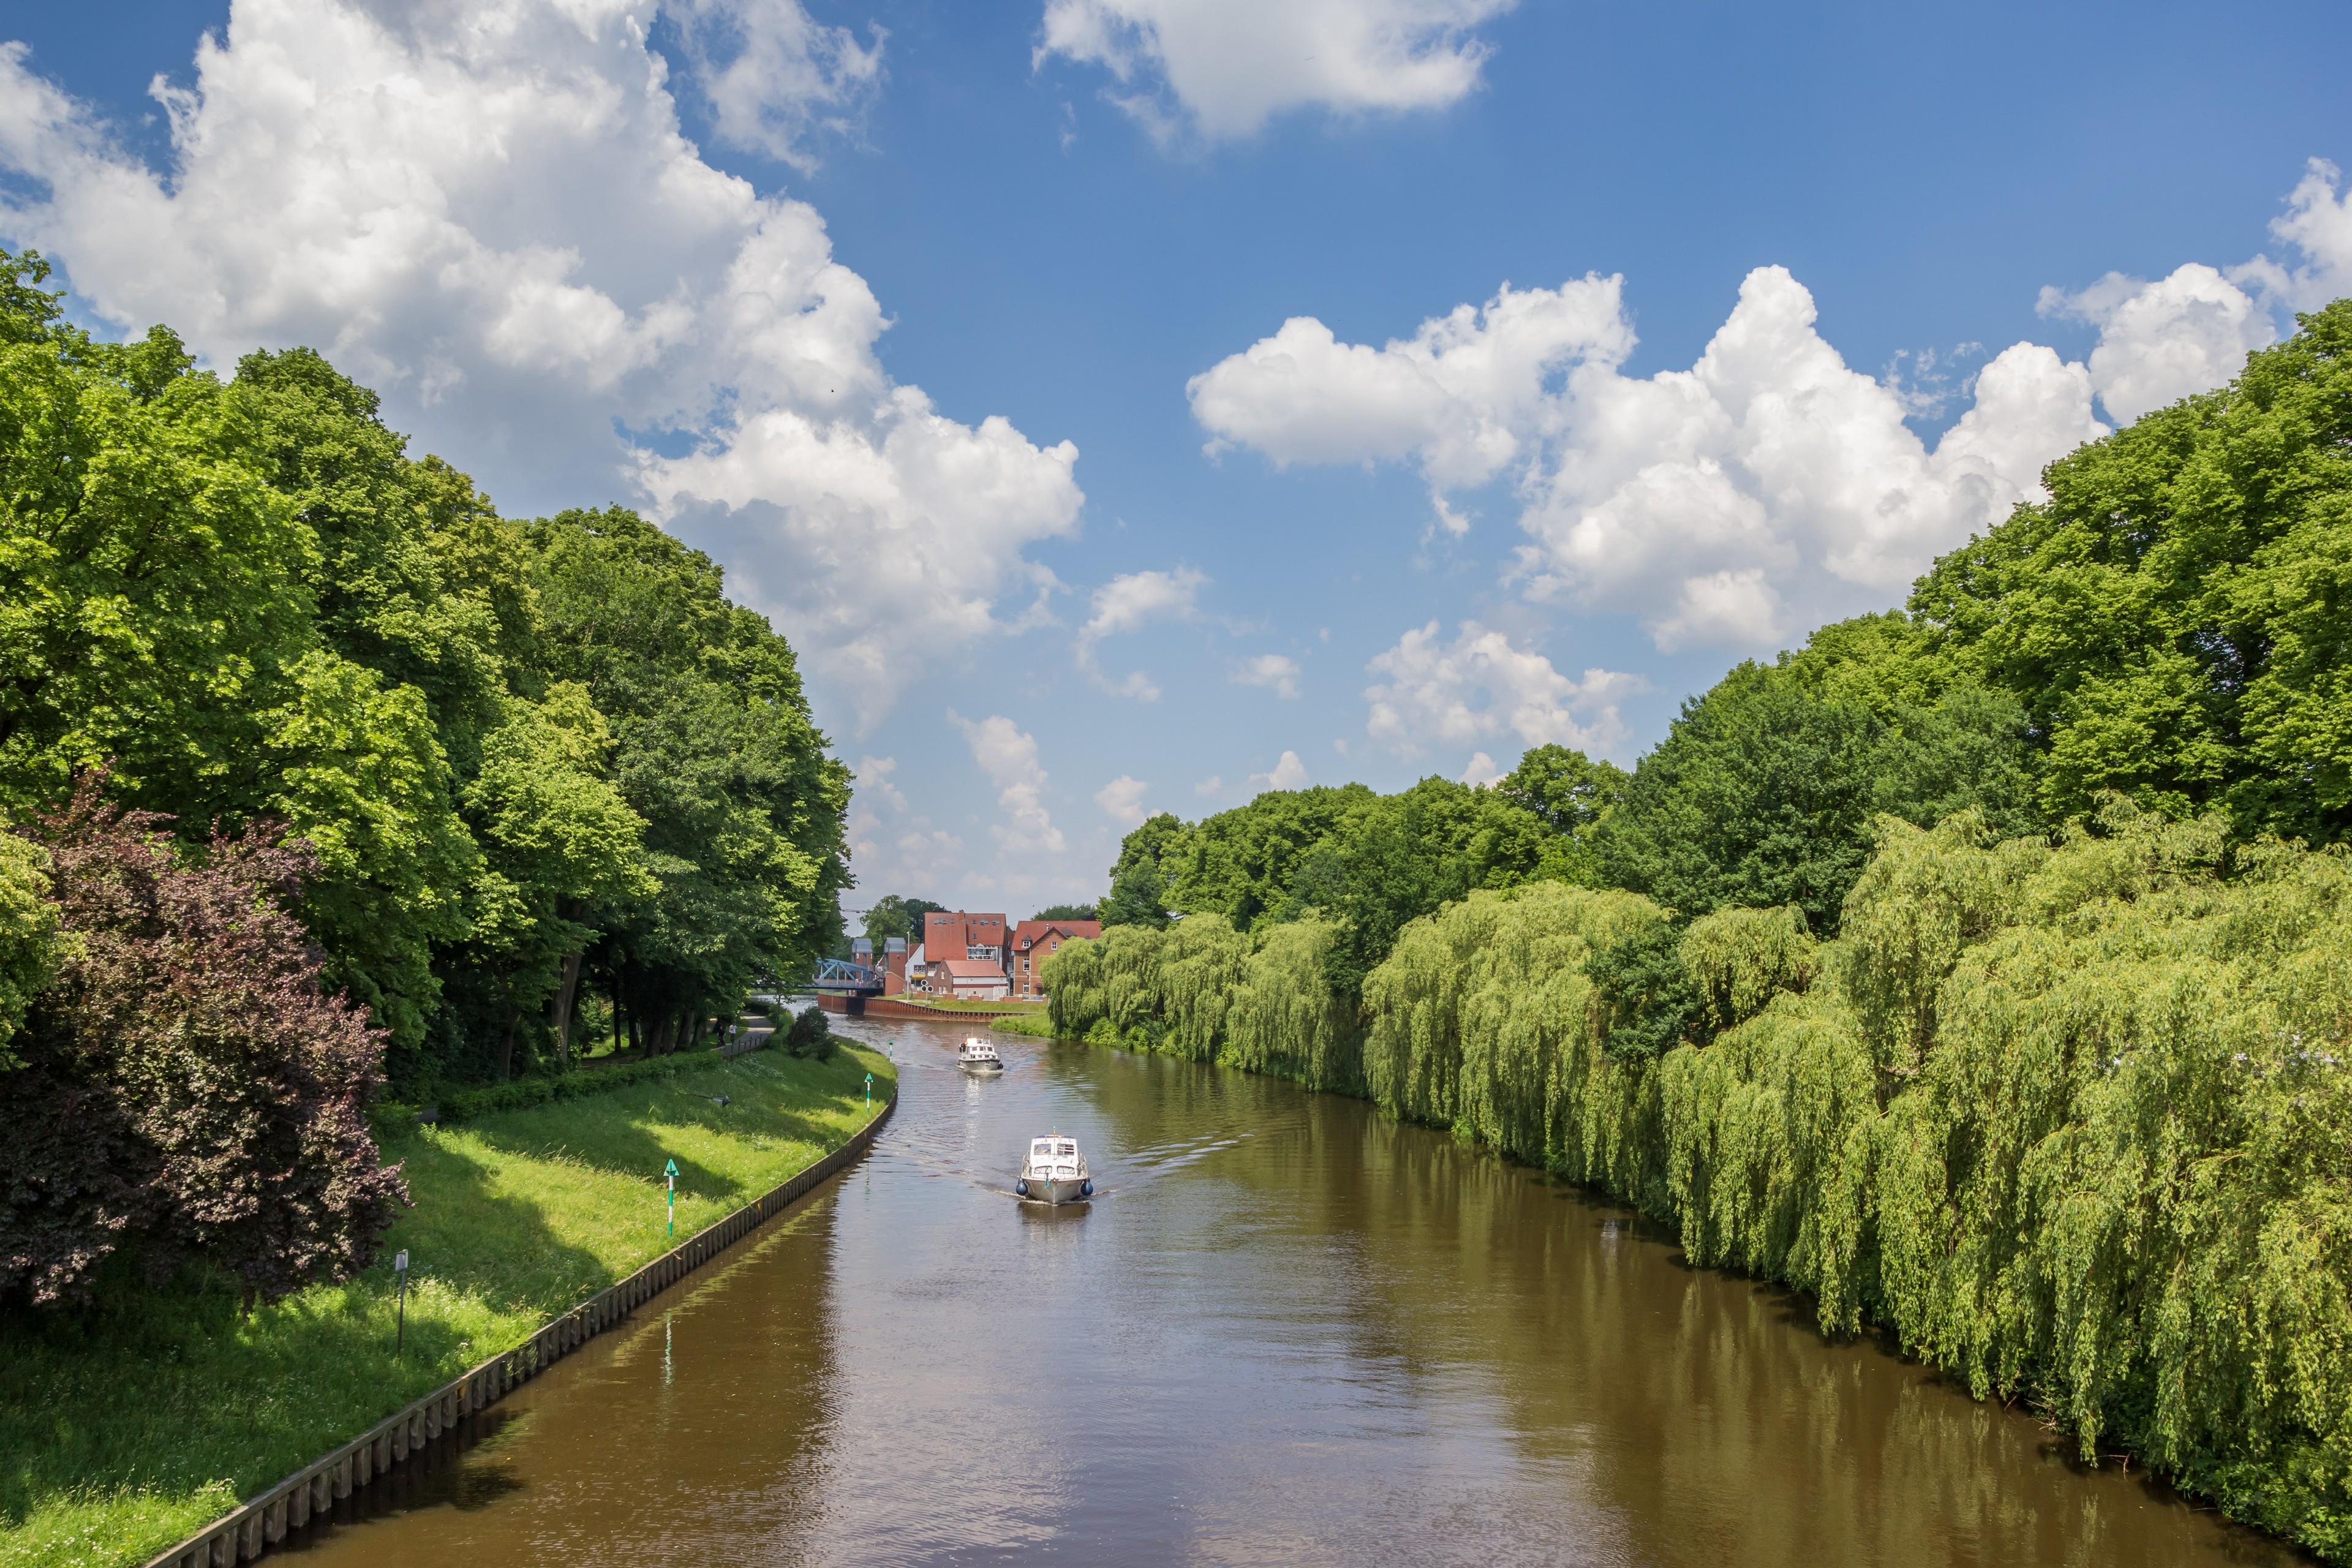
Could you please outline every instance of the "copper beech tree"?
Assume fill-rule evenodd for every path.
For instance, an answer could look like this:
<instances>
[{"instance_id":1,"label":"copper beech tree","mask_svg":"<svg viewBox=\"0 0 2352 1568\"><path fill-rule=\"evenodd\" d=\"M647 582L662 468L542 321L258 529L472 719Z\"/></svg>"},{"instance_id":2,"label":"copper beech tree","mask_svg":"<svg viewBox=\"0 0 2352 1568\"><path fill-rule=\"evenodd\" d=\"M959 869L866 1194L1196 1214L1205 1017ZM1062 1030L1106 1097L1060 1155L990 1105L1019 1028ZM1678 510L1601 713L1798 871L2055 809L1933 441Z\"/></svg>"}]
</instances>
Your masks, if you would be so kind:
<instances>
[{"instance_id":1,"label":"copper beech tree","mask_svg":"<svg viewBox=\"0 0 2352 1568\"><path fill-rule=\"evenodd\" d=\"M406 1192L398 1169L383 1165L365 1117L381 1067L385 1036L349 1000L323 990L320 952L289 909L316 868L310 847L264 822L184 853L165 832L170 818L107 804L102 773L83 774L66 807L36 822L59 931L52 977L8 1045L16 1064L0 1073L0 1295L44 1305L84 1299L109 1257L125 1253L156 1278L191 1262L214 1266L236 1280L247 1305L363 1268Z\"/></svg>"}]
</instances>

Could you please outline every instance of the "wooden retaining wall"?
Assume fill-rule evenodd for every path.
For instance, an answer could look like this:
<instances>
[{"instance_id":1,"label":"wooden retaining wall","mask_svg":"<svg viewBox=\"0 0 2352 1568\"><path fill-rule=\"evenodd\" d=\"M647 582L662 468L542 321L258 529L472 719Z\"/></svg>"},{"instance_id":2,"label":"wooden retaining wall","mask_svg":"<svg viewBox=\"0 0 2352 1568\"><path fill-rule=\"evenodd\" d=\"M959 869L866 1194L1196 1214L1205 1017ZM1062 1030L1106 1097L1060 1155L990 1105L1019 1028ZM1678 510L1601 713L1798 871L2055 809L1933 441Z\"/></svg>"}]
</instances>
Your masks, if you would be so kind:
<instances>
[{"instance_id":1,"label":"wooden retaining wall","mask_svg":"<svg viewBox=\"0 0 2352 1568\"><path fill-rule=\"evenodd\" d=\"M1039 1005L1010 1006L1000 1009L940 1009L892 997L850 997L829 993L819 993L819 1004L825 1011L853 1016L902 1018L933 1021L985 1020L997 1017L1038 1015L1045 1010Z\"/></svg>"},{"instance_id":2,"label":"wooden retaining wall","mask_svg":"<svg viewBox=\"0 0 2352 1568\"><path fill-rule=\"evenodd\" d=\"M149 1562L148 1568L221 1568L254 1559L383 1474L457 1427L462 1419L490 1405L730 1247L864 1154L896 1107L896 1085L878 1113L838 1148L751 1204L736 1211L540 1330L528 1341L479 1364L264 1491Z\"/></svg>"}]
</instances>

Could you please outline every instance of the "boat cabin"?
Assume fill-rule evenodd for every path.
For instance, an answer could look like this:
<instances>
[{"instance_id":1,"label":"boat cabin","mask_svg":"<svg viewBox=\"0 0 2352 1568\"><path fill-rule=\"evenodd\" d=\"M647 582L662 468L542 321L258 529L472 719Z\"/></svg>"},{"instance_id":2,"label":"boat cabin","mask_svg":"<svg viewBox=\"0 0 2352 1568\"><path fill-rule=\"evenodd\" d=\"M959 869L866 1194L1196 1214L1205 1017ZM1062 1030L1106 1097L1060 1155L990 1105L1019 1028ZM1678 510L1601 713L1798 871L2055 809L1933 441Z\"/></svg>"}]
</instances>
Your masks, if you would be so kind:
<instances>
[{"instance_id":1,"label":"boat cabin","mask_svg":"<svg viewBox=\"0 0 2352 1568\"><path fill-rule=\"evenodd\" d=\"M1077 1174L1081 1163L1075 1140L1056 1136L1033 1139L1029 1157L1029 1168L1039 1173L1066 1167L1067 1173Z\"/></svg>"}]
</instances>

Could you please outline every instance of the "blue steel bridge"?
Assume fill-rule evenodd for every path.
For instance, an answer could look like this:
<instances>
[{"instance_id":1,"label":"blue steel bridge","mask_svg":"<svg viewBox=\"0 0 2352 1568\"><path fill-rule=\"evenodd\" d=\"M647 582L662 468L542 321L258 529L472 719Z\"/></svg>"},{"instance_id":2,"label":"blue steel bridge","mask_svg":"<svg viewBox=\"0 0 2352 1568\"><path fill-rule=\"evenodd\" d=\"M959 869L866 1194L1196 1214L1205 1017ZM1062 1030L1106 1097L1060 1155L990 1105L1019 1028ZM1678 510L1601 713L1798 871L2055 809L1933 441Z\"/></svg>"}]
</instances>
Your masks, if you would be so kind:
<instances>
[{"instance_id":1,"label":"blue steel bridge","mask_svg":"<svg viewBox=\"0 0 2352 1568\"><path fill-rule=\"evenodd\" d=\"M820 993L846 996L878 996L884 993L884 972L880 968L839 959L824 958L817 962L813 985Z\"/></svg>"}]
</instances>

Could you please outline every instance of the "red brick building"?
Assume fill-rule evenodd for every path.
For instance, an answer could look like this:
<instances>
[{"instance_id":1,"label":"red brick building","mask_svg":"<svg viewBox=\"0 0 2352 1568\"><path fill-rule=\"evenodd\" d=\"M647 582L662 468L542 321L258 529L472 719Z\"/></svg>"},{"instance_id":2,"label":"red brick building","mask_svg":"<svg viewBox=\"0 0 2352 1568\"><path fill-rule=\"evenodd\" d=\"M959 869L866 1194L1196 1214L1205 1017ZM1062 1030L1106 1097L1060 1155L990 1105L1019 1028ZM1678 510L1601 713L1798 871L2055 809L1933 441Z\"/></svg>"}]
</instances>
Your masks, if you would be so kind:
<instances>
[{"instance_id":1,"label":"red brick building","mask_svg":"<svg viewBox=\"0 0 2352 1568\"><path fill-rule=\"evenodd\" d=\"M1102 928L1098 921L1055 921L1030 920L1020 922L1013 931L1010 946L1010 972L1013 996L1032 999L1045 994L1037 973L1043 963L1067 940L1099 937Z\"/></svg>"},{"instance_id":2,"label":"red brick building","mask_svg":"<svg viewBox=\"0 0 2352 1568\"><path fill-rule=\"evenodd\" d=\"M906 969L908 988L939 995L971 994L985 981L974 965L983 964L1000 975L1008 972L1009 931L1007 918L1000 912L927 911L920 942ZM947 967L951 961L958 969Z\"/></svg>"},{"instance_id":3,"label":"red brick building","mask_svg":"<svg viewBox=\"0 0 2352 1568\"><path fill-rule=\"evenodd\" d=\"M1037 971L1065 941L1100 936L1099 921L1028 920L1013 926L1001 912L927 911L919 944L909 953L902 950L883 955L887 992L907 990L935 995L982 996L1008 994L1016 998L1036 999L1045 994Z\"/></svg>"}]
</instances>

